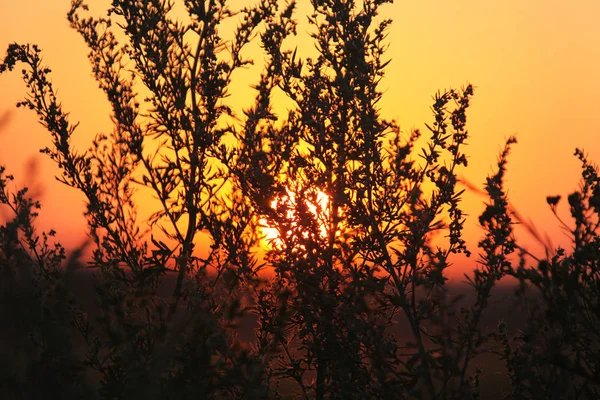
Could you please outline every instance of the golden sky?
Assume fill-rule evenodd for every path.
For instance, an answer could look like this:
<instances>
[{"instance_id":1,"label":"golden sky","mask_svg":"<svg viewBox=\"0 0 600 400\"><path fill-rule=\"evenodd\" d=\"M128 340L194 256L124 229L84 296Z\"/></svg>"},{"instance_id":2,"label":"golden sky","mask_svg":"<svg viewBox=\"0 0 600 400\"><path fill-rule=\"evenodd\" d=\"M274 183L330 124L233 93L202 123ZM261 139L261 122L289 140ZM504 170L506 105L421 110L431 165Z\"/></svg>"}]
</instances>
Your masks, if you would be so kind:
<instances>
[{"instance_id":1,"label":"golden sky","mask_svg":"<svg viewBox=\"0 0 600 400\"><path fill-rule=\"evenodd\" d=\"M573 154L575 147L583 147L600 164L600 23L600 1L582 0L575 3L555 0L506 0L502 1L454 0L399 1L383 8L385 16L394 20L388 35L390 65L380 88L386 93L381 103L383 116L396 119L405 131L418 127L425 132L424 123L431 121L432 95L438 90L472 83L477 88L468 117L470 136L468 151L470 165L463 175L471 182L481 186L494 165L499 151L508 135L516 135L519 141L510 155L507 178L510 199L522 215L532 219L541 231L549 234L555 244L568 242L546 204L545 195L562 194L563 198L578 186L580 166ZM45 63L53 70L52 80L65 109L71 113L71 120L81 122L74 144L86 150L94 133L110 130L109 107L92 77L83 40L69 27L65 16L70 6L70 0L4 1L0 8L0 58L11 41L37 43L42 49ZM56 228L61 239L68 247L80 243L84 230L82 195L52 180L57 171L52 162L37 152L49 143L49 136L38 123L32 111L14 108L14 104L23 97L25 89L18 70L0 77L0 115L11 109L11 117L0 138L0 162L24 182L33 156L38 159L38 182L44 186L41 228ZM464 207L469 214L466 234L472 249L481 233L477 225L477 216L482 211L483 198L470 194L465 196ZM312 52L313 44L307 39L306 2L300 1L298 38L295 42L301 52ZM243 97L254 71L238 74L233 90L232 100L238 108L250 104ZM106 0L89 0L92 12L98 15L111 3ZM539 253L539 249L527 235L521 234L523 243ZM246 4L244 0L232 1L233 9ZM264 57L256 51L254 57L259 66ZM564 200L558 207L563 214L568 211Z\"/></svg>"}]
</instances>

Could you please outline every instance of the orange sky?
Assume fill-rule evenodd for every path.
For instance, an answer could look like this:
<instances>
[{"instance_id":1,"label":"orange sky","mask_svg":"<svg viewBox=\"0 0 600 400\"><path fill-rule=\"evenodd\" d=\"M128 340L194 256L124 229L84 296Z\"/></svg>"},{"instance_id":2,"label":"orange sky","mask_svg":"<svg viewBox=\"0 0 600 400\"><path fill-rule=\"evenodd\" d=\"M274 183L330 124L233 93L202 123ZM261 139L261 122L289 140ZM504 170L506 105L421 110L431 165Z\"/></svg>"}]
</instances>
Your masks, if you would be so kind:
<instances>
[{"instance_id":1,"label":"orange sky","mask_svg":"<svg viewBox=\"0 0 600 400\"><path fill-rule=\"evenodd\" d=\"M424 123L431 121L430 104L436 90L472 83L476 86L475 96L467 118L471 136L468 149L470 166L463 174L468 180L481 186L487 174L491 172L498 152L507 136L515 134L519 140L510 157L507 180L511 201L522 214L532 219L541 231L548 233L557 244L569 245L544 200L547 194L567 194L577 187L580 167L573 153L575 146L584 148L593 160L600 162L597 138L600 134L600 27L596 20L600 15L600 1L582 0L576 4L553 0L456 1L421 0L417 1L400 1L384 8L385 15L394 19L388 38L390 63L381 88L386 92L381 104L384 117L395 118L404 129L419 128L425 130ZM33 42L41 46L46 64L53 69L52 80L65 109L71 113L71 120L81 122L74 144L86 150L94 133L111 130L108 105L92 77L83 40L68 26L65 16L70 4L69 0L29 0L18 2L4 2L0 7L0 58L10 42ZM12 110L11 118L0 138L0 164L5 164L18 177L26 177L27 161L34 157L39 159L39 181L44 188L41 228L54 227L67 247L79 243L84 228L82 195L52 180L56 170L52 162L38 154L38 150L49 143L49 136L38 123L33 112L14 108L14 104L24 96L24 86L18 71L0 77L0 115L7 110ZM471 216L468 220L466 235L473 250L480 233L476 218L482 209L482 198L466 194L464 207ZM237 74L231 101L239 109L248 104L244 95L251 93L247 87L256 69ZM299 1L300 37L294 42L304 54L311 53L313 46L306 38L306 1ZM88 0L93 13L101 13L110 2L106 0ZM538 249L528 236L522 235L523 243L539 253ZM247 2L239 0L232 3L234 9ZM263 55L255 53L256 62L260 65ZM567 212L565 200L558 209Z\"/></svg>"}]
</instances>

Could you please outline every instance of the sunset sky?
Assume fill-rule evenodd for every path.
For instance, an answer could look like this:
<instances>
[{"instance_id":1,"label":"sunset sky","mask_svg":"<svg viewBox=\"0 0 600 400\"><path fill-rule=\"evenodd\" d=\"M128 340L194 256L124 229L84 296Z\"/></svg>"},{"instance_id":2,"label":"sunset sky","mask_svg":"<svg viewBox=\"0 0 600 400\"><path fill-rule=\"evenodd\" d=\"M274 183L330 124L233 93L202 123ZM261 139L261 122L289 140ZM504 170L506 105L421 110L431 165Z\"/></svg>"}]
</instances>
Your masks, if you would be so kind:
<instances>
[{"instance_id":1,"label":"sunset sky","mask_svg":"<svg viewBox=\"0 0 600 400\"><path fill-rule=\"evenodd\" d=\"M499 151L508 135L516 135L519 142L510 155L507 178L510 200L523 216L528 217L557 244L569 245L545 201L546 195L562 194L564 198L578 186L580 165L573 155L575 147L585 148L591 159L600 163L600 25L600 1L582 0L575 3L554 0L456 1L421 0L396 2L383 8L384 16L394 19L388 36L390 65L380 88L385 92L381 105L384 117L396 119L405 132L417 127L425 132L424 124L432 121L430 107L435 91L471 83L477 88L468 116L470 138L467 151L470 165L462 175L480 188L494 166ZM26 0L22 1L3 1L0 7L0 58L4 57L6 46L12 42L40 44L46 64L53 70L51 77L65 110L70 112L71 121L81 123L73 142L81 150L87 149L94 134L111 129L108 105L92 76L83 39L69 27L65 16L70 6L70 0ZM0 76L0 116L10 110L10 118L0 137L0 162L23 183L30 180L28 172L33 156L38 162L37 180L43 187L41 227L57 229L59 238L69 247L78 244L84 236L83 197L52 179L57 170L51 161L37 151L50 143L50 137L38 123L34 112L13 107L26 91L18 67L13 73ZM463 206L469 214L466 236L473 251L481 233L476 219L483 206L483 198L467 193ZM256 76L257 68L235 75L231 101L237 111L251 103L249 84ZM301 21L295 43L302 54L309 54L314 48L307 35L306 15L309 7L301 0L296 17ZM89 0L93 15L99 15L108 7L109 1ZM542 254L529 236L519 231L523 243L536 253ZM260 69L264 55L250 48L253 57ZM232 9L247 4L245 0L232 1ZM566 199L558 206L561 213L568 212Z\"/></svg>"}]
</instances>

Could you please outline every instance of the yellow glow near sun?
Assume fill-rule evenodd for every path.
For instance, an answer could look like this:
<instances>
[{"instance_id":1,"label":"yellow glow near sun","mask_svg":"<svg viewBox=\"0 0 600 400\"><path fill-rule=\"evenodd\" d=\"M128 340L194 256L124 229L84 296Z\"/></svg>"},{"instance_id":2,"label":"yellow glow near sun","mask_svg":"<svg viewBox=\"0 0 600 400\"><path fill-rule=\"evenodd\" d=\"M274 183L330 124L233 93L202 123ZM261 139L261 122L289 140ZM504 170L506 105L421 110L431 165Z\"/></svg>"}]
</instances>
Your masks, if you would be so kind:
<instances>
[{"instance_id":1,"label":"yellow glow near sun","mask_svg":"<svg viewBox=\"0 0 600 400\"><path fill-rule=\"evenodd\" d=\"M315 219L319 225L319 235L322 239L327 237L327 222L329 214L329 196L325 193L315 188L313 200L305 199L304 203L308 211ZM298 227L298 223L295 211L297 202L296 196L292 191L288 190L286 195L272 200L270 205L273 209L277 209L282 205L288 206L285 218L291 229L283 234L287 235L290 234L291 230ZM263 240L268 247L275 247L283 244L280 231L281 227L273 226L264 218L261 218L259 225L263 236ZM303 233L304 238L308 238L308 232Z\"/></svg>"}]
</instances>

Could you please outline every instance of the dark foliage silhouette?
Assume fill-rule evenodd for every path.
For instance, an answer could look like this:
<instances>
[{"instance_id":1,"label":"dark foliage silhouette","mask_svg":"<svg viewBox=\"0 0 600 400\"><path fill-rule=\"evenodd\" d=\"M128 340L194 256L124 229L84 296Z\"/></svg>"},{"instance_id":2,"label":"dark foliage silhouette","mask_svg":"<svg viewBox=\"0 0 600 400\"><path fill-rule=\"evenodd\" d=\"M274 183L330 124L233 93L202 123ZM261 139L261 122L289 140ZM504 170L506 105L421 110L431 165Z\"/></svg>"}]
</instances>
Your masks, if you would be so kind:
<instances>
[{"instance_id":1,"label":"dark foliage silhouette","mask_svg":"<svg viewBox=\"0 0 600 400\"><path fill-rule=\"evenodd\" d=\"M49 79L50 70L41 64L40 49L34 45L10 45L0 71L12 70L18 61L26 65L23 76L30 94L20 105L34 110L51 135L52 145L44 150L63 171L60 181L81 191L86 196L89 233L95 245L92 264L97 270L97 289L101 312L96 321L90 321L84 313L72 313L73 323L88 347L82 368L96 370L97 394L104 398L169 398L238 396L259 396L262 391L260 362L239 345L230 326L243 300L242 290L233 290L239 285L252 284L254 263L249 251L254 233L247 228L251 221L243 202L231 195L216 194L229 182L227 171L219 166L220 158L227 155L221 141L226 132L217 122L231 111L222 103L233 71L248 63L240 54L261 21L275 18L276 6L268 1L241 11L242 21L231 44L219 38L218 25L233 15L223 2L210 2L205 5L185 2L190 19L185 25L170 18L170 2L114 2L105 17L96 19L80 16L88 8L80 1L74 1L67 18L88 44L94 74L112 107L113 132L97 135L88 151L81 153L71 147L70 140L76 129L62 108ZM137 221L136 185L148 186L158 199L160 208L150 219L151 235L145 235ZM166 301L157 295L158 282L168 269L177 270L177 279L171 297ZM193 254L194 244L200 232L208 232L212 244L210 254L204 259ZM148 110L143 112L133 88L143 84L150 93L144 104ZM115 18L129 40L126 45L119 45L112 30ZM147 143L154 140L160 141L160 148L152 153L145 150ZM132 64L137 72L132 76L127 70ZM193 37L197 45L187 44Z\"/></svg>"},{"instance_id":2,"label":"dark foliage silhouette","mask_svg":"<svg viewBox=\"0 0 600 400\"><path fill-rule=\"evenodd\" d=\"M67 19L88 45L93 74L112 107L113 131L96 135L87 152L72 148L71 139L78 131L58 99L37 45L10 44L0 67L0 75L22 65L28 95L19 105L32 109L50 134L51 145L43 150L61 169L60 181L85 194L97 311L87 310L73 290L84 267L76 252L69 260L51 232L38 234L33 223L40 206L26 189L12 190L12 178L0 168L0 201L9 216L0 225L1 320L8 347L2 351L2 394L11 398L185 399L189 398L442 399L480 398L486 382L479 359L483 355L502 357L510 382L506 398L597 398L599 390L598 284L600 189L597 169L578 151L584 168L582 189L567 198L576 227L560 222L573 236L573 251L547 249L547 258L534 262L517 242L511 226L519 219L510 206L503 183L512 137L497 162L497 171L485 180L486 207L479 219L483 232L465 300L451 293L444 274L456 253L471 254L462 236L465 214L461 208L460 170L467 167L467 112L474 90L472 85L437 93L432 100L433 121L424 136L420 131L402 132L396 122L381 117L379 84L390 61L385 58L386 33L391 21L379 16L387 0L315 0L309 20L317 57L305 58L286 46L286 38L296 34L295 4L266 0L234 14L224 0L184 1L186 20L174 19L172 1L160 0L141 2L114 0L105 17L85 17L86 4L74 0ZM237 117L226 100L234 71L251 63L241 51L254 40L264 49L265 66L255 86L255 101ZM519 279L519 311L529 316L521 331L511 331L503 321L496 329L483 324L495 284L506 275ZM153 194L156 210L145 224L138 217L141 197ZM224 21L234 17L240 21L232 40L225 40L218 31ZM294 104L279 116L271 98L278 91ZM240 340L239 333L252 324L254 339ZM278 235L265 240L261 224L276 230ZM561 197L547 197L555 213ZM209 243L207 254L199 255L200 241Z\"/></svg>"},{"instance_id":3,"label":"dark foliage silhouette","mask_svg":"<svg viewBox=\"0 0 600 400\"><path fill-rule=\"evenodd\" d=\"M472 392L474 379L467 374L467 366L481 343L476 334L480 311L465 316L459 329L447 326L443 271L450 253L467 252L461 233L464 217L460 208L455 169L467 164L461 149L467 137L465 113L474 88L437 94L433 108L435 121L429 128L431 137L421 156L425 164L419 165L409 157L420 134L417 130L405 138L394 122L380 118L377 103L382 95L376 88L388 63L383 57L387 20L374 24L381 2L368 1L360 8L352 2L330 2L315 3L315 13L308 19L318 33L313 36L320 55L315 59L298 60L295 51L280 51L281 45L265 45L274 64L277 82L262 81L264 87L276 84L297 104L280 128L276 122L247 125L238 139L244 144L237 167L241 177L251 176L242 187L259 214L279 230L280 238L267 255L267 263L277 273L269 288L259 292L260 344L273 353L273 376L293 381L304 396L319 398L395 398L402 395L413 396L467 395ZM399 318L410 326L412 343L397 343L390 330ZM449 239L447 248L434 248L429 241L434 232L448 229ZM253 110L254 115L268 115L269 107L266 99ZM475 282L485 304L484 283ZM327 193L324 205L319 205L319 193ZM433 324L428 334L425 330L426 321ZM274 194L265 202L265 192ZM317 213L308 212L311 204ZM439 214L446 213L448 223Z\"/></svg>"},{"instance_id":4,"label":"dark foliage silhouette","mask_svg":"<svg viewBox=\"0 0 600 400\"><path fill-rule=\"evenodd\" d=\"M510 266L509 274L520 280L520 298L528 316L528 322L521 332L511 337L501 325L500 336L504 346L504 353L513 388L510 398L521 399L598 398L600 394L600 339L598 327L600 322L599 296L600 292L599 248L600 240L598 234L600 205L599 201L600 183L597 167L589 162L583 151L578 149L575 153L582 163L582 182L580 188L568 196L568 203L573 224L569 225L558 216L557 209L562 196L547 196L547 202L559 222L572 238L572 249L568 251L562 248L546 250L552 256L538 261L537 265L529 267L522 264L517 267Z\"/></svg>"}]
</instances>

